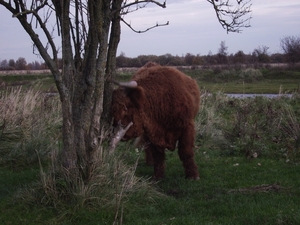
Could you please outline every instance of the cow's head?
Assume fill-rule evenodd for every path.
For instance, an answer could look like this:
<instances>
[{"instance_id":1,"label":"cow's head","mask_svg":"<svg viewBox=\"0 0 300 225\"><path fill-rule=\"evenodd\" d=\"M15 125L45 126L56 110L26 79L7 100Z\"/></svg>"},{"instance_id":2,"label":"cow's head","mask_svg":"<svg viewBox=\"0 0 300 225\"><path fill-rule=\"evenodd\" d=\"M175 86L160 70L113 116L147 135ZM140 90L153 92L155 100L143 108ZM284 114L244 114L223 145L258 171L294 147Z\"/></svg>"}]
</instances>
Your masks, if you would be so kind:
<instances>
[{"instance_id":1,"label":"cow's head","mask_svg":"<svg viewBox=\"0 0 300 225\"><path fill-rule=\"evenodd\" d=\"M132 81L127 83L119 82L113 82L120 86L113 91L111 111L113 118L113 124L116 128L118 126L125 127L132 122L133 124L123 137L123 140L128 140L133 139L140 136L143 132L142 126L142 122L143 103L145 100L145 96L144 89L138 85L136 81Z\"/></svg>"}]
</instances>

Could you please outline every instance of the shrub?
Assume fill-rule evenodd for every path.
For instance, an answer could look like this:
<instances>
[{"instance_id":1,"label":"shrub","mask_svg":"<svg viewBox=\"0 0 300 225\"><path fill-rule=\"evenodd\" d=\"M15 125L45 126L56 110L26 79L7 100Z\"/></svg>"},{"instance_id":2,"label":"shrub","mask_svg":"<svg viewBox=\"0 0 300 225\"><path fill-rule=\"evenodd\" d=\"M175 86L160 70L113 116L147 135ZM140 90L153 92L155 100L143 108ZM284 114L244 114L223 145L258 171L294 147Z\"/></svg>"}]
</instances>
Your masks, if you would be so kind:
<instances>
[{"instance_id":1,"label":"shrub","mask_svg":"<svg viewBox=\"0 0 300 225\"><path fill-rule=\"evenodd\" d=\"M286 98L271 99L260 97L245 99L232 99L220 93L215 95L206 95L202 97L202 102L200 111L196 121L197 135L197 141L204 145L210 144L209 148L217 150L222 155L238 156L243 155L249 158L254 156L286 159L292 162L299 162L300 158L300 135L299 114L296 114L297 110L297 102L300 99L295 95L298 100Z\"/></svg>"},{"instance_id":2,"label":"shrub","mask_svg":"<svg viewBox=\"0 0 300 225\"><path fill-rule=\"evenodd\" d=\"M245 82L250 83L261 80L263 78L262 74L258 69L248 68L244 70L241 70L240 74L239 72L239 78L244 80Z\"/></svg>"},{"instance_id":3,"label":"shrub","mask_svg":"<svg viewBox=\"0 0 300 225\"><path fill-rule=\"evenodd\" d=\"M226 137L233 143L231 147L233 151L231 154L241 153L247 156L252 156L255 152L261 155L266 147L266 140L269 140L278 135L277 129L281 120L279 111L281 106L276 104L276 102L260 97L252 99L240 100L240 104L237 105L232 120L230 120L224 128L226 132Z\"/></svg>"}]
</instances>

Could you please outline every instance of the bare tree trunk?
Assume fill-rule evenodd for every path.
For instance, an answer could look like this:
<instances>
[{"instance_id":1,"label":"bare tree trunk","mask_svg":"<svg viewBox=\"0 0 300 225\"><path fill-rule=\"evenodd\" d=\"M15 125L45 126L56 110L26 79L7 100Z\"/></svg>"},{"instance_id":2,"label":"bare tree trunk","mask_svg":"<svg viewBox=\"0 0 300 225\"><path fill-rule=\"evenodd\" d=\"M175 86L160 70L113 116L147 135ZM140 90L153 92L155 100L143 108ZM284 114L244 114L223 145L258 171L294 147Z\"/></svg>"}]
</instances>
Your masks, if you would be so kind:
<instances>
[{"instance_id":1,"label":"bare tree trunk","mask_svg":"<svg viewBox=\"0 0 300 225\"><path fill-rule=\"evenodd\" d=\"M120 21L120 15L118 10L121 8L121 3L122 5L123 0L117 0L113 2L112 7L113 15L110 35L109 46L107 58L106 75L106 79L104 85L104 106L103 110L102 118L101 122L104 123L104 126L109 127L110 124L109 124L112 119L110 113L109 113L112 94L113 89L112 84L108 81L111 80L115 80L116 74L116 59L117 49L120 39L121 32Z\"/></svg>"},{"instance_id":2,"label":"bare tree trunk","mask_svg":"<svg viewBox=\"0 0 300 225\"><path fill-rule=\"evenodd\" d=\"M51 58L28 22L25 16L17 17L23 26L32 39L53 74L60 97L62 105L63 119L62 132L63 138L62 161L62 165L70 175L79 176L88 183L97 151L101 151L101 140L107 135L105 131L109 128L111 119L109 113L112 91L112 85L107 80L115 77L116 63L115 65L117 47L120 39L120 11L123 0L114 0L110 6L111 1L99 0L88 0L89 27L85 45L83 58L80 57L81 40L78 38L79 32L75 34L71 32L72 30L70 19L70 0L52 0L56 10L56 15L61 29L63 68L61 72L58 70L57 59L57 52L53 52L55 57Z\"/></svg>"},{"instance_id":3,"label":"bare tree trunk","mask_svg":"<svg viewBox=\"0 0 300 225\"><path fill-rule=\"evenodd\" d=\"M111 20L110 2L101 0L92 0L88 2L89 19L89 31L84 51L85 53L82 62L74 62L71 43L69 14L69 10L63 7L69 4L68 0L64 1L56 2L56 7L60 7L57 13L62 28L63 62L62 80L57 82L63 109L63 152L62 157L63 161L63 165L71 174L78 175L88 182L95 159L96 152L101 150L101 143L99 137L103 136L102 122L100 120L104 108L108 107L111 93L107 92L106 102L102 102L105 91L104 84L107 73L112 74L116 66L110 66L116 56L110 56L111 60L108 60L108 48L111 55L115 54L118 45L118 41L113 45L108 45ZM61 86L60 82L64 83Z\"/></svg>"}]
</instances>

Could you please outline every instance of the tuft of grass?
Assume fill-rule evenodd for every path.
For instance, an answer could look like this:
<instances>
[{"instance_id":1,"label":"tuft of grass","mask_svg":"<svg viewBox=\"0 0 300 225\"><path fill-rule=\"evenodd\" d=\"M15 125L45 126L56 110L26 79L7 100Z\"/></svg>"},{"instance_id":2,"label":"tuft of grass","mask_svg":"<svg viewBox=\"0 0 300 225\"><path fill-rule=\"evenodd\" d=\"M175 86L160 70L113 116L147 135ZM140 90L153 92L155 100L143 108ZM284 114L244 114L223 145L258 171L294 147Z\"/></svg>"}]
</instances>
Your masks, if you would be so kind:
<instances>
[{"instance_id":1,"label":"tuft of grass","mask_svg":"<svg viewBox=\"0 0 300 225\"><path fill-rule=\"evenodd\" d=\"M110 217L114 224L121 224L124 216L124 209L130 199L134 197L134 201L139 202L143 201L143 203L147 202L152 203L157 198L162 198L162 194L158 192L150 185L148 180L136 176L135 173L137 163L129 167L118 155L110 155L103 152L94 165L94 170L88 183L84 182L80 177L74 177L67 171L62 168L58 160L58 155L52 155L52 164L49 169L45 169L40 164L39 180L28 187L19 192L17 197L19 204L21 198L23 203L44 208L53 209L57 214L55 221L68 220L71 224L76 223L78 213L83 210L92 213L99 211Z\"/></svg>"},{"instance_id":2,"label":"tuft of grass","mask_svg":"<svg viewBox=\"0 0 300 225\"><path fill-rule=\"evenodd\" d=\"M223 110L221 115L220 110L225 104L226 106L228 102L228 98L220 92L215 94L210 95L209 93L202 93L201 100L200 109L195 123L196 127L196 137L197 141L196 142L197 146L202 146L204 145L212 149L217 149L226 144L227 142L225 138L224 134L221 128L224 122L224 118L225 114Z\"/></svg>"},{"instance_id":3,"label":"tuft of grass","mask_svg":"<svg viewBox=\"0 0 300 225\"><path fill-rule=\"evenodd\" d=\"M300 161L300 125L299 114L297 118L295 111L290 108L292 107L286 107L284 111L282 113L284 114L283 118L284 118L283 124L281 127L281 131L285 133L286 141L285 146L281 147L283 152L287 162L291 161L295 163L299 163Z\"/></svg>"}]
</instances>

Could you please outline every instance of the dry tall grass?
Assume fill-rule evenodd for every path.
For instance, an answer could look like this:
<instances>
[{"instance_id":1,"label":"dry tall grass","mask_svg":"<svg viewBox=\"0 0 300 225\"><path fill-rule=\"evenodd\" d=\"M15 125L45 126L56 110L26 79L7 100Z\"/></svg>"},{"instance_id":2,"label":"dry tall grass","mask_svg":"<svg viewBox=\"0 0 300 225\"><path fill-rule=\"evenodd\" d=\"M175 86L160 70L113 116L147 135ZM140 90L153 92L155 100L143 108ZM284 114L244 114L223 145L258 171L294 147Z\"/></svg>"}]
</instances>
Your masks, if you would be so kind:
<instances>
[{"instance_id":1,"label":"dry tall grass","mask_svg":"<svg viewBox=\"0 0 300 225\"><path fill-rule=\"evenodd\" d=\"M10 161L16 163L30 163L37 162L38 156L43 159L57 145L60 137L59 127L61 124L61 110L60 105L56 96L48 96L38 91L39 86L35 86L25 90L20 87L9 88L0 92L0 138L1 142L0 153L2 161Z\"/></svg>"}]
</instances>

